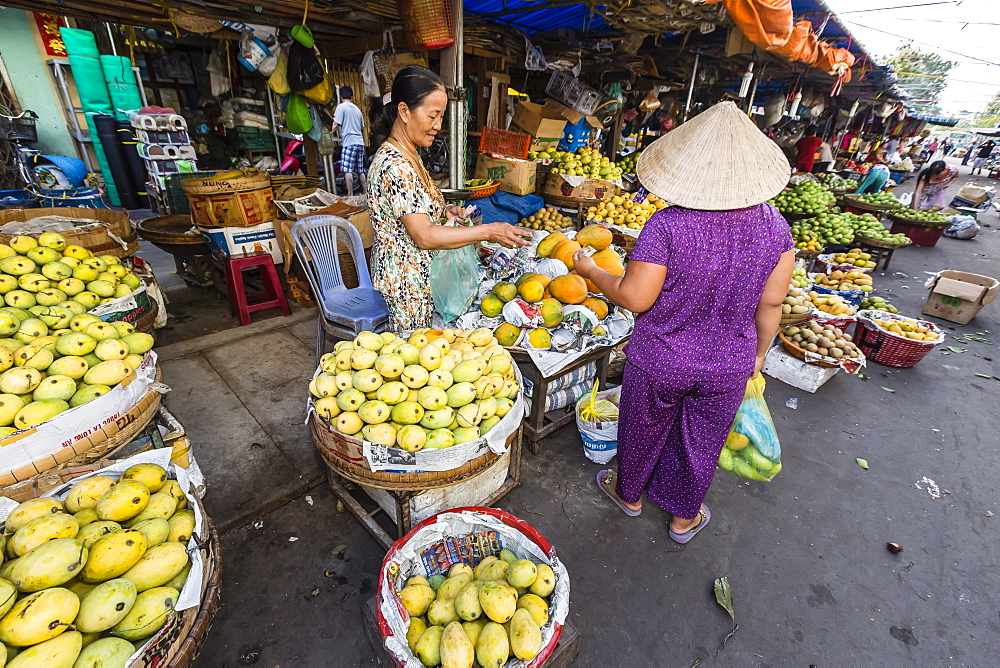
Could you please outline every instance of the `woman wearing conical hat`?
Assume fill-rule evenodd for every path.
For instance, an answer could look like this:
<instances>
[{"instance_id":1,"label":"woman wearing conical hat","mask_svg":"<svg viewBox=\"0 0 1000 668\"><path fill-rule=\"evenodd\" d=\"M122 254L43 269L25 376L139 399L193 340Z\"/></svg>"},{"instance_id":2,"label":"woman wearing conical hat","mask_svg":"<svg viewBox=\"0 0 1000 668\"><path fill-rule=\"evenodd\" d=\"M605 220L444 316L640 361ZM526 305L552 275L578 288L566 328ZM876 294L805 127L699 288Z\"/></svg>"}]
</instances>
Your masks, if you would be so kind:
<instances>
[{"instance_id":1,"label":"woman wearing conical hat","mask_svg":"<svg viewBox=\"0 0 1000 668\"><path fill-rule=\"evenodd\" d=\"M598 484L627 515L635 516L642 510L642 495L671 514L669 536L684 544L707 524L712 514L703 502L750 377L760 372L766 353L778 327L794 264L793 243L787 221L766 201L780 192L788 182L790 167L780 148L764 135L732 102L718 104L661 138L644 151L636 167L640 181L650 191L674 205L655 214L645 225L621 277L604 272L582 252L574 257L577 273L595 283L609 300L639 314L628 348L620 404L617 472L606 470L598 473Z\"/></svg>"}]
</instances>

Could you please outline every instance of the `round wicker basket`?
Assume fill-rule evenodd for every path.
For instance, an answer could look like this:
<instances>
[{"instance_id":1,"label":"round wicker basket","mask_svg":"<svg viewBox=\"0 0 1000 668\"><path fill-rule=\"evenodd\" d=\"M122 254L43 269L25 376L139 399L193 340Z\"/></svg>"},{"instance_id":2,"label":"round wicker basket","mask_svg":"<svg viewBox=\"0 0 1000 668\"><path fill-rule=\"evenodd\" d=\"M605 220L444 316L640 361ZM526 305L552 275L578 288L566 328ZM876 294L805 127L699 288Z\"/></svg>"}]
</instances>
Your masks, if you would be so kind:
<instances>
[{"instance_id":1,"label":"round wicker basket","mask_svg":"<svg viewBox=\"0 0 1000 668\"><path fill-rule=\"evenodd\" d=\"M856 233L855 238L855 242L871 247L889 249L899 249L911 245L911 243L895 243L869 237Z\"/></svg>"},{"instance_id":2,"label":"round wicker basket","mask_svg":"<svg viewBox=\"0 0 1000 668\"><path fill-rule=\"evenodd\" d=\"M205 245L207 254L207 245L204 238L194 225L190 215L177 215L155 216L136 223L140 238L158 245Z\"/></svg>"},{"instance_id":3,"label":"round wicker basket","mask_svg":"<svg viewBox=\"0 0 1000 668\"><path fill-rule=\"evenodd\" d=\"M802 361L806 361L805 351L789 339L787 337L783 331L779 332L779 336L785 348L794 356ZM835 363L828 362L821 360L816 361L811 361L807 363L826 368L837 368L839 365Z\"/></svg>"},{"instance_id":4,"label":"round wicker basket","mask_svg":"<svg viewBox=\"0 0 1000 668\"><path fill-rule=\"evenodd\" d=\"M891 210L896 208L900 208L900 205L885 205L867 202L858 199L859 196L853 196L849 194L838 200L837 204L843 208L849 207L870 213L880 213Z\"/></svg>"},{"instance_id":5,"label":"round wicker basket","mask_svg":"<svg viewBox=\"0 0 1000 668\"><path fill-rule=\"evenodd\" d=\"M780 326L783 327L791 325L796 325L810 318L810 313L798 314L790 314L782 314L780 321Z\"/></svg>"},{"instance_id":6,"label":"round wicker basket","mask_svg":"<svg viewBox=\"0 0 1000 668\"><path fill-rule=\"evenodd\" d=\"M205 586L202 593L201 603L193 623L181 642L171 665L178 666L187 666L195 661L205 641L218 610L221 594L222 560L221 542L214 524L208 519L209 537L203 545L206 565Z\"/></svg>"}]
</instances>

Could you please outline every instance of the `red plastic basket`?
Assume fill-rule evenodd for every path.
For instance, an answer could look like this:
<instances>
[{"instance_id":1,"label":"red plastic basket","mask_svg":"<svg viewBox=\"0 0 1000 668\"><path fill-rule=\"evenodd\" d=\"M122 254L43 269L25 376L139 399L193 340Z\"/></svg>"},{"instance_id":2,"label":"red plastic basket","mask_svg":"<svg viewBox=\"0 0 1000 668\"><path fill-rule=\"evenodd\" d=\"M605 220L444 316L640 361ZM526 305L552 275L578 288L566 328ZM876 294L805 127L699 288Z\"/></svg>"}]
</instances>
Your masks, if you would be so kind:
<instances>
[{"instance_id":1,"label":"red plastic basket","mask_svg":"<svg viewBox=\"0 0 1000 668\"><path fill-rule=\"evenodd\" d=\"M941 330L932 323L881 312L864 311L858 314L857 325L853 338L854 342L867 358L882 365L899 368L908 368L915 365L944 340ZM878 327L872 320L873 316L878 318L917 323L940 335L938 341L916 341L890 333Z\"/></svg>"},{"instance_id":2,"label":"red plastic basket","mask_svg":"<svg viewBox=\"0 0 1000 668\"><path fill-rule=\"evenodd\" d=\"M436 523L440 514L469 512L492 516L507 525L516 529L527 538L533 542L551 559L556 559L556 551L551 545L535 528L525 521L509 513L498 509L485 507L463 507L447 510L429 517L415 526L406 535L394 542L383 560L379 577L377 601L381 601L386 587L391 587L389 571L394 562L398 562L400 553L416 534L426 527ZM563 626L556 623L551 637L536 657L527 664L528 668L537 668L543 665L555 649L561 635ZM384 637L392 637L392 630L382 611L381 606L377 604L376 609L380 633ZM397 665L404 665L397 660ZM402 605L397 600L397 605Z\"/></svg>"},{"instance_id":3,"label":"red plastic basket","mask_svg":"<svg viewBox=\"0 0 1000 668\"><path fill-rule=\"evenodd\" d=\"M455 32L453 23L452 6L450 0L397 0L397 6L401 17L405 35L410 49L416 51L442 49L453 45L455 41Z\"/></svg>"},{"instance_id":4,"label":"red plastic basket","mask_svg":"<svg viewBox=\"0 0 1000 668\"><path fill-rule=\"evenodd\" d=\"M530 134L488 127L484 127L480 136L479 153L487 153L520 159L527 159L532 139Z\"/></svg>"},{"instance_id":5,"label":"red plastic basket","mask_svg":"<svg viewBox=\"0 0 1000 668\"><path fill-rule=\"evenodd\" d=\"M917 224L907 223L889 216L889 218L893 221L890 230L891 233L902 233L908 236L914 245L923 246L935 246L938 240L942 237L944 230L948 227L948 223L943 223L939 225L929 226L925 224Z\"/></svg>"}]
</instances>

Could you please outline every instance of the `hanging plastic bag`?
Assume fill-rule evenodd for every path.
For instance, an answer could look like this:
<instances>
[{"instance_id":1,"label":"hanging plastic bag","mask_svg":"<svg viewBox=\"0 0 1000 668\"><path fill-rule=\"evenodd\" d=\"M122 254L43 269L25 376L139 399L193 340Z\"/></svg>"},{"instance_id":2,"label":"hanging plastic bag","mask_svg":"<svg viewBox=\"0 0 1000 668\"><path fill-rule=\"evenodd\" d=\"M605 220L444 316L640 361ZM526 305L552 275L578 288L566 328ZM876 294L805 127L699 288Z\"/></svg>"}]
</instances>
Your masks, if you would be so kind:
<instances>
[{"instance_id":1,"label":"hanging plastic bag","mask_svg":"<svg viewBox=\"0 0 1000 668\"><path fill-rule=\"evenodd\" d=\"M591 390L580 397L577 402L576 422L584 447L585 457L598 464L606 464L617 455L619 409L617 405L620 399L621 387L598 392L598 383L595 381Z\"/></svg>"},{"instance_id":2,"label":"hanging plastic bag","mask_svg":"<svg viewBox=\"0 0 1000 668\"><path fill-rule=\"evenodd\" d=\"M285 124L286 128L290 133L297 134L303 134L309 132L312 128L313 123L310 113L308 101L300 95L294 93L289 96L286 109Z\"/></svg>"},{"instance_id":3,"label":"hanging plastic bag","mask_svg":"<svg viewBox=\"0 0 1000 668\"><path fill-rule=\"evenodd\" d=\"M435 308L445 322L450 322L467 312L478 293L479 282L478 273L478 258L474 244L462 248L437 251L430 267L430 279L432 296Z\"/></svg>"},{"instance_id":4,"label":"hanging plastic bag","mask_svg":"<svg viewBox=\"0 0 1000 668\"><path fill-rule=\"evenodd\" d=\"M743 401L736 416L733 426L720 455L718 466L746 479L762 481L769 481L781 470L780 455L780 446L772 419L763 394L765 383L763 375L759 374L748 381Z\"/></svg>"},{"instance_id":5,"label":"hanging plastic bag","mask_svg":"<svg viewBox=\"0 0 1000 668\"><path fill-rule=\"evenodd\" d=\"M333 89L328 74L324 73L323 80L318 84L301 92L302 95L311 101L321 105L325 105L331 102L333 98Z\"/></svg>"},{"instance_id":6,"label":"hanging plastic bag","mask_svg":"<svg viewBox=\"0 0 1000 668\"><path fill-rule=\"evenodd\" d=\"M278 49L277 58L273 72L269 75L268 84L272 91L279 95L288 95L291 91L288 85L287 78L287 57L284 49Z\"/></svg>"},{"instance_id":7,"label":"hanging plastic bag","mask_svg":"<svg viewBox=\"0 0 1000 668\"><path fill-rule=\"evenodd\" d=\"M325 74L322 66L313 50L306 47L294 40L288 49L287 62L287 81L291 92L298 92L306 90L315 86L323 81Z\"/></svg>"}]
</instances>

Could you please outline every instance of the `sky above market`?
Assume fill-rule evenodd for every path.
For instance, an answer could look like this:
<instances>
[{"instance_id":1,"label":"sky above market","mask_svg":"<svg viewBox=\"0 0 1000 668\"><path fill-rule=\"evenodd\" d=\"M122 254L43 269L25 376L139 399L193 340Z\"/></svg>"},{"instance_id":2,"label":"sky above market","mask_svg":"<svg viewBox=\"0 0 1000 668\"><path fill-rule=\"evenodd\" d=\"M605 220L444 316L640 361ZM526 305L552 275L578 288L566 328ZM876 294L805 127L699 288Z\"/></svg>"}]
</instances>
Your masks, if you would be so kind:
<instances>
[{"instance_id":1,"label":"sky above market","mask_svg":"<svg viewBox=\"0 0 1000 668\"><path fill-rule=\"evenodd\" d=\"M1000 15L997 11L998 0L827 0L827 4L865 46L869 53L881 58L890 54L901 44L912 43L925 51L931 51L959 64L951 72L940 103L943 110L951 114L982 111L995 94L1000 91ZM914 97L921 97L919 90L913 90Z\"/></svg>"}]
</instances>

